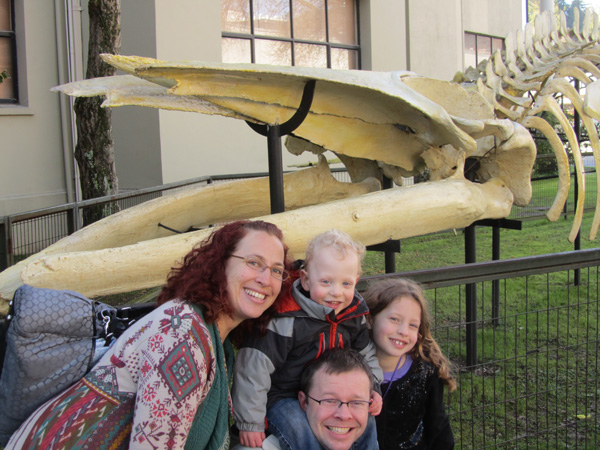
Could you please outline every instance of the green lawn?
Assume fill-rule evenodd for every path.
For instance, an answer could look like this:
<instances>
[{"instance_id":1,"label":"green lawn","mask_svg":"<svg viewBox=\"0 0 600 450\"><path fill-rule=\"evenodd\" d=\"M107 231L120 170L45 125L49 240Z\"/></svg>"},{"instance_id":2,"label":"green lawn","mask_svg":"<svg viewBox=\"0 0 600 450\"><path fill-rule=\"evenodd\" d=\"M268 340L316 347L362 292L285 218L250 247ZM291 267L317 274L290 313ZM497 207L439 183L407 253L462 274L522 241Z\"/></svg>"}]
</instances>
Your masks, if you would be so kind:
<instances>
[{"instance_id":1,"label":"green lawn","mask_svg":"<svg viewBox=\"0 0 600 450\"><path fill-rule=\"evenodd\" d=\"M563 252L574 250L574 245L567 240L573 223L573 214L569 214L566 220L563 215L557 222L550 222L545 218L531 219L522 221L522 230L513 230L501 229L500 234L500 258L505 259ZM431 268L450 266L464 263L464 235L463 230L450 230L439 233L401 240L401 253L396 255L396 271L400 272ZM477 262L489 261L492 259L492 231L490 227L477 227ZM365 258L363 267L364 275L384 274L384 257L382 252L368 252ZM595 248L600 246L600 237L593 241L588 239L593 217L593 212L586 212L583 219L580 243L581 249Z\"/></svg>"}]
</instances>

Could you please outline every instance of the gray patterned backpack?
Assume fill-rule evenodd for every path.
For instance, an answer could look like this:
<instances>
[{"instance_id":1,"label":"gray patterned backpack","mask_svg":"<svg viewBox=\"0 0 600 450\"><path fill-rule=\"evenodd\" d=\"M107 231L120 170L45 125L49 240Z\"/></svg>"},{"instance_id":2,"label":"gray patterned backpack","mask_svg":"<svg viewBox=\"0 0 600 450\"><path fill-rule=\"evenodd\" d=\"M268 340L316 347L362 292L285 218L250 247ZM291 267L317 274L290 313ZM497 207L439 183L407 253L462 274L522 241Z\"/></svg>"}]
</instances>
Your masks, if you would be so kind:
<instances>
[{"instance_id":1,"label":"gray patterned backpack","mask_svg":"<svg viewBox=\"0 0 600 450\"><path fill-rule=\"evenodd\" d=\"M5 353L0 376L0 446L5 445L11 435L36 408L83 377L106 350L112 339L124 331L133 321L151 310L153 306L148 304L134 309L128 308L117 308L89 299L78 293L70 291L36 288L26 285L17 288L7 318L8 325L2 344Z\"/></svg>"}]
</instances>

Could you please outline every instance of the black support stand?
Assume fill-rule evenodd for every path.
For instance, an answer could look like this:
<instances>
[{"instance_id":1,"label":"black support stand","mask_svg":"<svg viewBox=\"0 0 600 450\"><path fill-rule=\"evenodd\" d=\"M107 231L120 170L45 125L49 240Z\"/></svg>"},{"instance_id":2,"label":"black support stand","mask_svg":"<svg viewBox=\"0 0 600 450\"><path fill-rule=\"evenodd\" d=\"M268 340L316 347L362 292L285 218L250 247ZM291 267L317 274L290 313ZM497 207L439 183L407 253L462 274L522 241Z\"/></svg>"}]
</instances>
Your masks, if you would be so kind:
<instances>
[{"instance_id":1,"label":"black support stand","mask_svg":"<svg viewBox=\"0 0 600 450\"><path fill-rule=\"evenodd\" d=\"M401 245L400 240L393 240L391 239L383 243L372 245L367 247L367 250L384 252L385 273L387 274L396 272L395 258L395 254L401 252ZM393 180L383 175L382 186L383 189L389 189L394 187Z\"/></svg>"},{"instance_id":2,"label":"black support stand","mask_svg":"<svg viewBox=\"0 0 600 450\"><path fill-rule=\"evenodd\" d=\"M299 108L291 118L286 122L280 125L263 125L245 121L255 132L267 137L268 151L269 177L271 210L272 214L285 211L282 153L281 137L291 133L304 121L311 107L314 95L316 80L309 80L305 85L301 102Z\"/></svg>"},{"instance_id":3,"label":"black support stand","mask_svg":"<svg viewBox=\"0 0 600 450\"><path fill-rule=\"evenodd\" d=\"M465 264L476 263L476 226L492 226L492 260L500 260L500 228L519 230L523 229L521 221L505 219L484 219L476 222L465 228ZM476 284L472 283L466 286L466 324L467 366L471 367L477 365L477 299ZM495 279L492 283L492 322L495 327L498 323L499 309L499 281Z\"/></svg>"},{"instance_id":4,"label":"black support stand","mask_svg":"<svg viewBox=\"0 0 600 450\"><path fill-rule=\"evenodd\" d=\"M576 108L574 108L574 130L578 145L581 141L581 132L580 123L581 123L579 114ZM578 184L577 169L575 166L574 191L574 215L576 212L578 201ZM579 230L575 238L574 243L574 250L581 250L581 230ZM578 287L581 283L580 269L574 269L574 285ZM575 80L574 85L575 89L579 94L579 80ZM585 175L585 168L584 170L584 177Z\"/></svg>"},{"instance_id":5,"label":"black support stand","mask_svg":"<svg viewBox=\"0 0 600 450\"><path fill-rule=\"evenodd\" d=\"M286 122L280 125L257 124L252 122L245 121L257 133L267 137L269 173L269 180L271 213L273 214L285 211L283 176L282 150L281 137L291 133L301 125L310 110L314 96L316 80L309 80L305 85L300 105L292 117ZM384 243L368 247L368 250L385 252L385 267L386 273L395 273L395 253L400 253L400 240L390 240ZM393 181L384 176L383 188L393 188Z\"/></svg>"}]
</instances>

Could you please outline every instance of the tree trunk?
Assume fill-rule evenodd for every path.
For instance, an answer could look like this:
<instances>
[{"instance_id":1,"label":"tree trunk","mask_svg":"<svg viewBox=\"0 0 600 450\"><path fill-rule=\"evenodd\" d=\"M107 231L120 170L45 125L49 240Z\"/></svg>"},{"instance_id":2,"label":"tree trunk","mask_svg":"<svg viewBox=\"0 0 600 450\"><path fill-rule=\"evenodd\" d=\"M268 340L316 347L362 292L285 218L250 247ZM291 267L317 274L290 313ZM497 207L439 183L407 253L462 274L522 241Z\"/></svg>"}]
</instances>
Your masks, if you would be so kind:
<instances>
[{"instance_id":1,"label":"tree trunk","mask_svg":"<svg viewBox=\"0 0 600 450\"><path fill-rule=\"evenodd\" d=\"M111 109L101 108L102 98L98 97L77 98L74 105L78 140L75 150L75 157L79 166L82 195L84 200L118 193L118 184L114 156L114 146L111 127ZM100 53L119 54L121 42L120 27L120 0L88 0L90 27L86 79L115 75L116 69L101 60ZM115 202L85 209L83 215L84 225L94 222L116 211L119 207Z\"/></svg>"}]
</instances>

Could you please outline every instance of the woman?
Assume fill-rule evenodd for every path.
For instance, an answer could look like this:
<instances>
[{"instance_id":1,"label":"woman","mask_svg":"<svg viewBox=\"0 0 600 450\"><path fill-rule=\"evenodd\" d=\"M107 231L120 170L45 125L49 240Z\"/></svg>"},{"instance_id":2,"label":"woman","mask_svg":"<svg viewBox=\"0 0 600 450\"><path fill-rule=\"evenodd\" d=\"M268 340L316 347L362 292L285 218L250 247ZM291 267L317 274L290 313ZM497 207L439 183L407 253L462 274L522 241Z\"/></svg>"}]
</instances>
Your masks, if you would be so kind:
<instances>
[{"instance_id":1,"label":"woman","mask_svg":"<svg viewBox=\"0 0 600 450\"><path fill-rule=\"evenodd\" d=\"M86 377L38 409L12 436L5 449L88 449L126 448L169 449L192 448L199 450L227 448L230 405L228 388L233 359L233 351L228 335L239 338L244 330L252 327L265 328L275 309L274 304L287 278L287 249L281 232L275 225L260 221L240 221L223 226L186 256L181 266L172 271L159 297L157 309L132 326L124 333Z\"/></svg>"}]
</instances>

